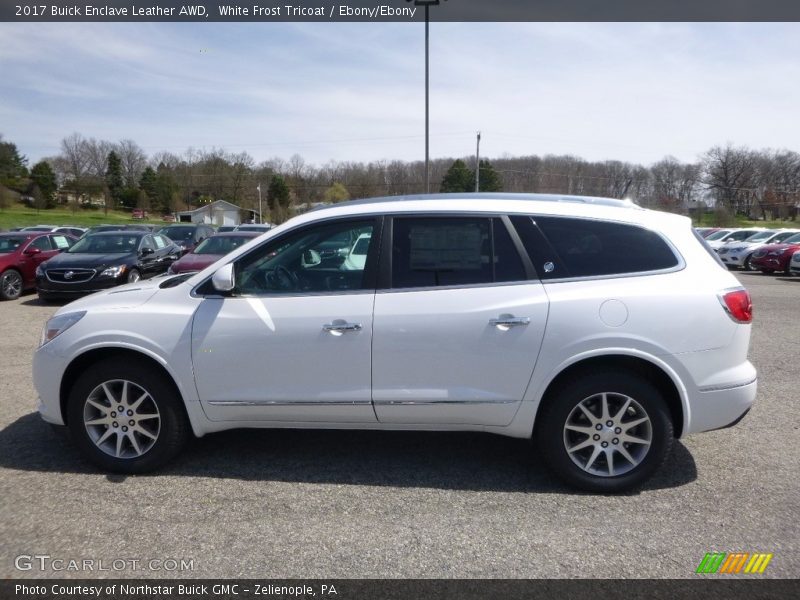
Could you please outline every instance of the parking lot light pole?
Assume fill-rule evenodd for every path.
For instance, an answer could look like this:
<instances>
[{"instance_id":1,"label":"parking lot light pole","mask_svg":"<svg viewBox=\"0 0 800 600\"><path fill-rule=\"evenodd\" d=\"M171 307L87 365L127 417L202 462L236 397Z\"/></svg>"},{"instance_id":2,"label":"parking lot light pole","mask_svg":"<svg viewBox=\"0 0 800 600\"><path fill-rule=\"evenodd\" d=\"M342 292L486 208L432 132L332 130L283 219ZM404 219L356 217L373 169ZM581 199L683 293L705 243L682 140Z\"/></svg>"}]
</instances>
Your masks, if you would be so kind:
<instances>
[{"instance_id":1,"label":"parking lot light pole","mask_svg":"<svg viewBox=\"0 0 800 600\"><path fill-rule=\"evenodd\" d=\"M413 2L415 6L425 6L425 189L426 193L430 193L430 169L429 146L429 7L440 5L440 0L406 0L409 2Z\"/></svg>"}]
</instances>

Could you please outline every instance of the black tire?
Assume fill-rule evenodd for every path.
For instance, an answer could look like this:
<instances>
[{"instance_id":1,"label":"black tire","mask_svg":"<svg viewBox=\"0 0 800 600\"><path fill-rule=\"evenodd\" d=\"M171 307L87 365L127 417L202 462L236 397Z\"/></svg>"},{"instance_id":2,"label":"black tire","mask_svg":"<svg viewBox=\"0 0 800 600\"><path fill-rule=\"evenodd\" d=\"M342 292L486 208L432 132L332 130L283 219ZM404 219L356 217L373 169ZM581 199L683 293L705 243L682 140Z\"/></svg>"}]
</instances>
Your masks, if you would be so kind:
<instances>
[{"instance_id":1,"label":"black tire","mask_svg":"<svg viewBox=\"0 0 800 600\"><path fill-rule=\"evenodd\" d=\"M23 280L20 272L15 269L11 268L0 274L0 299L5 300L16 300L21 295L23 288Z\"/></svg>"},{"instance_id":2,"label":"black tire","mask_svg":"<svg viewBox=\"0 0 800 600\"><path fill-rule=\"evenodd\" d=\"M158 469L175 457L182 449L190 436L190 426L181 400L170 381L162 374L142 362L134 360L109 359L90 366L78 379L70 391L67 405L68 425L71 436L85 457L105 470L125 474L144 473ZM95 410L87 406L91 394L98 393L104 383L114 391L120 389L121 381L126 381L151 395L144 403L145 410L153 414L153 406L160 417L155 441L135 433L139 428L139 423L130 429L130 434L121 433L129 416L116 417L114 430L108 439L123 437L123 453L135 454L132 442L125 436L136 437L142 448L147 444L153 444L140 455L124 457L112 456L95 443L84 420L86 411ZM112 427L108 425L93 426L93 431L106 431ZM115 399L129 409L135 401L129 398L127 403ZM151 419L147 426L152 434L154 430ZM122 396L121 391L114 396Z\"/></svg>"},{"instance_id":3,"label":"black tire","mask_svg":"<svg viewBox=\"0 0 800 600\"><path fill-rule=\"evenodd\" d=\"M133 283L138 281L141 279L141 275L138 269L132 268L128 273L127 279L127 283Z\"/></svg>"},{"instance_id":4,"label":"black tire","mask_svg":"<svg viewBox=\"0 0 800 600\"><path fill-rule=\"evenodd\" d=\"M535 434L538 448L548 467L555 475L571 486L586 491L598 493L617 493L640 487L663 463L671 448L674 434L669 410L661 392L645 379L630 372L610 370L598 373L585 373L562 386L547 397L537 419ZM609 408L616 402L623 405L627 396L639 405L627 411L643 411L649 419L649 425L644 424L650 437L650 446L623 443L622 436L605 443L610 450L602 450L590 467L597 464L599 469L605 464L605 474L590 473L572 459L567 450L567 436L587 436L575 439L574 448L586 440L592 444L584 451L572 454L578 460L594 451L596 436L565 430L568 420L578 415L579 405L585 401L592 403L594 398L602 398L601 393L607 393ZM611 443L625 447L624 451L638 459L634 466L612 447ZM623 473L611 476L607 462L607 452L612 453L611 460ZM641 417L640 413L627 421L632 422ZM596 427L588 419L587 428ZM608 435L615 435L609 427Z\"/></svg>"},{"instance_id":5,"label":"black tire","mask_svg":"<svg viewBox=\"0 0 800 600\"><path fill-rule=\"evenodd\" d=\"M755 268L751 265L752 253L745 258L745 259L743 263L743 270L746 271L755 271Z\"/></svg>"}]
</instances>

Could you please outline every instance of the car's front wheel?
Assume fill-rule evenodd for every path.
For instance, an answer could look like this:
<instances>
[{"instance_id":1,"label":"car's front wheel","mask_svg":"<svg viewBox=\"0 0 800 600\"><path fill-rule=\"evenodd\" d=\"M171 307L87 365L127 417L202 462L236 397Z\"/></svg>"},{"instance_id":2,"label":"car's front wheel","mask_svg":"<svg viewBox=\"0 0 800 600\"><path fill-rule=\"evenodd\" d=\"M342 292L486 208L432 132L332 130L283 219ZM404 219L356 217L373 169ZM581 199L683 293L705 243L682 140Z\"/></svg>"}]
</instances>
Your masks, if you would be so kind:
<instances>
[{"instance_id":1,"label":"car's front wheel","mask_svg":"<svg viewBox=\"0 0 800 600\"><path fill-rule=\"evenodd\" d=\"M71 390L68 401L68 424L73 438L84 455L94 463L106 470L123 473L139 473L151 471L160 467L179 453L189 436L190 429L182 404L171 383L159 372L138 361L111 359L94 364L81 375Z\"/></svg>"},{"instance_id":2,"label":"car's front wheel","mask_svg":"<svg viewBox=\"0 0 800 600\"><path fill-rule=\"evenodd\" d=\"M587 374L562 386L546 399L537 423L536 432L539 449L550 469L568 484L587 491L603 493L621 492L640 486L660 467L671 447L673 436L673 427L668 408L660 391L643 378L625 371L609 371L603 373Z\"/></svg>"},{"instance_id":3,"label":"car's front wheel","mask_svg":"<svg viewBox=\"0 0 800 600\"><path fill-rule=\"evenodd\" d=\"M23 282L21 274L16 269L8 269L0 275L0 298L4 300L15 300L21 295L23 287Z\"/></svg>"}]
</instances>

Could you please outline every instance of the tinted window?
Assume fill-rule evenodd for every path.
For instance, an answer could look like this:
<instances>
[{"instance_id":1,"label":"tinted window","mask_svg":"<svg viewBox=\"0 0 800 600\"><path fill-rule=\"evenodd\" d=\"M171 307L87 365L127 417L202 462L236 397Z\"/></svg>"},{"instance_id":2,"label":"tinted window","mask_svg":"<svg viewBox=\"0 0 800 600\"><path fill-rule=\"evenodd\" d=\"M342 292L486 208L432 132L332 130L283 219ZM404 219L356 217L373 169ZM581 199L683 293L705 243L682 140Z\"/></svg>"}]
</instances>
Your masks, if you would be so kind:
<instances>
[{"instance_id":1,"label":"tinted window","mask_svg":"<svg viewBox=\"0 0 800 600\"><path fill-rule=\"evenodd\" d=\"M373 220L341 222L305 228L281 237L243 256L235 265L236 282L235 291L240 295L290 293L288 294L332 292L364 289L367 284L365 276L368 256L355 254L351 252L358 239L368 239L368 251L372 246Z\"/></svg>"},{"instance_id":2,"label":"tinted window","mask_svg":"<svg viewBox=\"0 0 800 600\"><path fill-rule=\"evenodd\" d=\"M155 250L155 245L151 236L149 235L148 235L143 238L141 243L140 250L142 250L146 248L150 249Z\"/></svg>"},{"instance_id":3,"label":"tinted window","mask_svg":"<svg viewBox=\"0 0 800 600\"><path fill-rule=\"evenodd\" d=\"M21 244L25 241L25 237L0 237L0 253L11 253L17 250Z\"/></svg>"},{"instance_id":4,"label":"tinted window","mask_svg":"<svg viewBox=\"0 0 800 600\"><path fill-rule=\"evenodd\" d=\"M72 253L89 253L94 254L117 253L132 253L137 251L142 235L120 233L118 234L98 234L85 236L69 249L67 252Z\"/></svg>"},{"instance_id":5,"label":"tinted window","mask_svg":"<svg viewBox=\"0 0 800 600\"><path fill-rule=\"evenodd\" d=\"M392 288L453 286L525 280L526 276L522 262L502 222L496 219L473 217L432 217L428 218L396 218L394 222L392 260Z\"/></svg>"},{"instance_id":6,"label":"tinted window","mask_svg":"<svg viewBox=\"0 0 800 600\"><path fill-rule=\"evenodd\" d=\"M670 248L658 234L641 227L631 225L584 219L553 217L536 217L535 221L564 264L570 277L596 276L654 271L678 266L678 260Z\"/></svg>"},{"instance_id":7,"label":"tinted window","mask_svg":"<svg viewBox=\"0 0 800 600\"><path fill-rule=\"evenodd\" d=\"M35 247L42 251L48 251L53 249L49 236L42 236L37 238L31 242L30 247Z\"/></svg>"}]
</instances>

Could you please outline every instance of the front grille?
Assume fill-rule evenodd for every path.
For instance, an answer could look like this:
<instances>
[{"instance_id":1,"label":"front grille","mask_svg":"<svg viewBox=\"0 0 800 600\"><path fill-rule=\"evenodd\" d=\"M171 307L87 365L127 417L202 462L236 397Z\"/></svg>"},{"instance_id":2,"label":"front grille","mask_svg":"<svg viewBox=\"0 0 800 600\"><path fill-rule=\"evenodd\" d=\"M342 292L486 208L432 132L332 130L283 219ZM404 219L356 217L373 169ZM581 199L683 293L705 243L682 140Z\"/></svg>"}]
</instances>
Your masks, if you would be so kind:
<instances>
[{"instance_id":1,"label":"front grille","mask_svg":"<svg viewBox=\"0 0 800 600\"><path fill-rule=\"evenodd\" d=\"M88 281L96 274L96 270L92 269L47 269L45 273L47 277L51 282L58 283L80 283Z\"/></svg>"}]
</instances>

